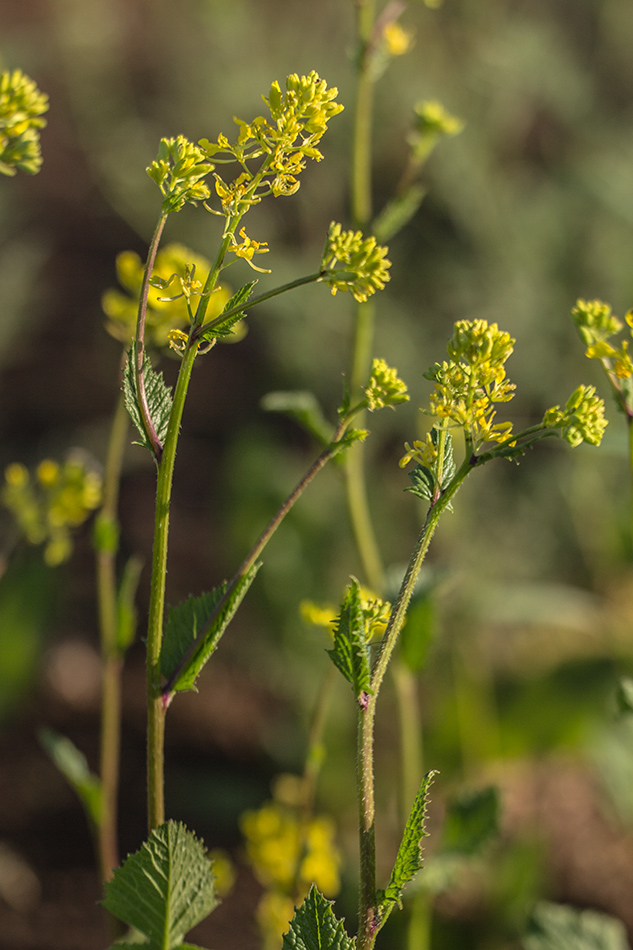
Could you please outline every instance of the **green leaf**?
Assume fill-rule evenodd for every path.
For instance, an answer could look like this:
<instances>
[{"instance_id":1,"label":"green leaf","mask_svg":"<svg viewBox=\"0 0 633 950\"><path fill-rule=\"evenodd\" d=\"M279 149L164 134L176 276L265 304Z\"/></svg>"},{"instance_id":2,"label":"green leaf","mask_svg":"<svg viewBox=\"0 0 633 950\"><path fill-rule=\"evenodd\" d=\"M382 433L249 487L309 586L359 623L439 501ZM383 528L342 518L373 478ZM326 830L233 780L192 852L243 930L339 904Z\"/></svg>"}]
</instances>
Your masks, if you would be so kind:
<instances>
[{"instance_id":1,"label":"green leaf","mask_svg":"<svg viewBox=\"0 0 633 950\"><path fill-rule=\"evenodd\" d=\"M418 464L414 469L408 472L408 476L411 480L413 484L404 490L412 493L423 500L431 502L435 491L435 478L432 472L425 466Z\"/></svg>"},{"instance_id":2,"label":"green leaf","mask_svg":"<svg viewBox=\"0 0 633 950\"><path fill-rule=\"evenodd\" d=\"M628 943L624 926L621 922L609 916L589 910L579 911L573 908L541 901L536 907L529 922L527 930L522 942L525 950L628 950Z\"/></svg>"},{"instance_id":3,"label":"green leaf","mask_svg":"<svg viewBox=\"0 0 633 950\"><path fill-rule=\"evenodd\" d=\"M245 316L244 312L238 312L232 316L228 317L226 321L216 323L214 319L214 325L205 331L204 325L202 326L199 338L201 340L210 341L219 337L223 337L231 335L233 326ZM252 292L258 280L253 280L238 290L228 301L223 309L222 313L228 312L246 303ZM223 314L220 314L216 320L220 319Z\"/></svg>"},{"instance_id":4,"label":"green leaf","mask_svg":"<svg viewBox=\"0 0 633 950\"><path fill-rule=\"evenodd\" d=\"M57 767L77 793L88 816L95 826L99 825L101 819L102 805L102 789L100 779L90 771L85 756L81 753L70 739L48 728L41 730L39 736L42 745Z\"/></svg>"},{"instance_id":5,"label":"green leaf","mask_svg":"<svg viewBox=\"0 0 633 950\"><path fill-rule=\"evenodd\" d=\"M166 680L171 677L187 651L204 629L213 611L225 593L227 586L227 582L209 592L198 597L191 597L177 607L170 609L167 618L161 655L161 671ZM182 691L195 689L195 682L202 669L217 647L220 640L261 566L260 561L241 579L200 643L171 687L172 691Z\"/></svg>"},{"instance_id":6,"label":"green leaf","mask_svg":"<svg viewBox=\"0 0 633 950\"><path fill-rule=\"evenodd\" d=\"M400 904L404 887L412 880L423 865L422 854L422 839L427 833L425 829L426 809L428 802L428 792L437 770L432 770L427 773L420 787L404 830L402 840L396 858L390 881L381 899L381 911L390 910L387 905L396 903Z\"/></svg>"},{"instance_id":7,"label":"green leaf","mask_svg":"<svg viewBox=\"0 0 633 950\"><path fill-rule=\"evenodd\" d=\"M352 577L344 599L334 632L334 649L327 651L333 662L352 686L357 700L362 692L369 692L370 682L370 670L368 646L366 640L366 623L361 601L360 586L357 580Z\"/></svg>"},{"instance_id":8,"label":"green leaf","mask_svg":"<svg viewBox=\"0 0 633 950\"><path fill-rule=\"evenodd\" d=\"M136 556L132 556L127 560L119 587L117 603L117 645L121 656L123 656L135 638L137 623L137 613L135 603L135 598L143 565L142 560Z\"/></svg>"},{"instance_id":9,"label":"green leaf","mask_svg":"<svg viewBox=\"0 0 633 950\"><path fill-rule=\"evenodd\" d=\"M419 463L408 475L414 485L404 490L411 492L424 500L432 502L435 496L438 487L442 491L447 488L455 474L456 468L454 458L452 437L449 432L441 427L434 426L430 433L432 442L437 451L437 456L432 470Z\"/></svg>"},{"instance_id":10,"label":"green leaf","mask_svg":"<svg viewBox=\"0 0 633 950\"><path fill-rule=\"evenodd\" d=\"M145 385L145 390L149 412L158 438L162 444L166 437L172 405L172 396L163 379L163 374L153 370L149 356L145 351L143 361L143 370ZM153 455L153 450L144 429L137 391L134 365L133 348L128 353L124 374L124 382L123 389L126 408L130 417L140 436L139 444L149 449Z\"/></svg>"},{"instance_id":11,"label":"green leaf","mask_svg":"<svg viewBox=\"0 0 633 950\"><path fill-rule=\"evenodd\" d=\"M407 612L406 621L400 635L400 647L402 659L407 668L413 672L420 672L426 664L430 649L437 633L436 610L434 591L427 589L414 594Z\"/></svg>"},{"instance_id":12,"label":"green leaf","mask_svg":"<svg viewBox=\"0 0 633 950\"><path fill-rule=\"evenodd\" d=\"M444 825L441 852L468 857L478 854L486 843L497 834L499 826L500 803L498 789L493 786L464 793L449 804Z\"/></svg>"},{"instance_id":13,"label":"green leaf","mask_svg":"<svg viewBox=\"0 0 633 950\"><path fill-rule=\"evenodd\" d=\"M171 821L155 829L140 850L128 857L122 867L116 870L111 881L106 883L106 897L103 904L110 913L147 936L149 950L177 950L181 948L185 934L211 913L217 903L215 895L211 865L202 843L181 824Z\"/></svg>"},{"instance_id":14,"label":"green leaf","mask_svg":"<svg viewBox=\"0 0 633 950\"><path fill-rule=\"evenodd\" d=\"M283 936L282 950L354 950L355 943L346 933L343 922L336 918L332 910L332 902L325 899L313 884L309 893L300 908L296 909L288 933Z\"/></svg>"},{"instance_id":15,"label":"green leaf","mask_svg":"<svg viewBox=\"0 0 633 950\"><path fill-rule=\"evenodd\" d=\"M324 445L328 445L332 439L333 427L325 418L316 397L311 392L301 391L279 392L269 392L262 399L260 405L266 411L282 413L293 419L319 442Z\"/></svg>"}]
</instances>

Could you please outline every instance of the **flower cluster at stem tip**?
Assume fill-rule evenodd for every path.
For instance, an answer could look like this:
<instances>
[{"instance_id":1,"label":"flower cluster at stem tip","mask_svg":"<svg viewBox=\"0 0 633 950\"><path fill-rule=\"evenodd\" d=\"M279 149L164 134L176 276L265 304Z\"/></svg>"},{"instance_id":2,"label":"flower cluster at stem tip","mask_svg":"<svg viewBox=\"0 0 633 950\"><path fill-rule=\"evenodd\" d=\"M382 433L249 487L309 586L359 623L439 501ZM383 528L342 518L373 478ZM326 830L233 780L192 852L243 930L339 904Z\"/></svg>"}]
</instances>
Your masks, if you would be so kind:
<instances>
[{"instance_id":1,"label":"flower cluster at stem tip","mask_svg":"<svg viewBox=\"0 0 633 950\"><path fill-rule=\"evenodd\" d=\"M607 341L623 329L623 323L613 314L609 305L599 300L587 301L580 299L572 310L571 315L580 336L587 348L586 354L588 358L601 360L606 371L613 374L618 380L628 380L633 374L633 362L629 352L627 339L622 341L618 349ZM633 328L633 311L629 311L624 317L629 328Z\"/></svg>"},{"instance_id":2,"label":"flower cluster at stem tip","mask_svg":"<svg viewBox=\"0 0 633 950\"><path fill-rule=\"evenodd\" d=\"M362 232L352 230L344 231L339 223L331 222L322 259L320 279L329 285L333 295L340 291L349 291L357 302L364 302L379 289L383 289L390 278L389 271L391 263L386 257L389 248L377 244L375 237L371 236L364 238ZM336 264L341 264L343 268L338 268Z\"/></svg>"},{"instance_id":3,"label":"flower cluster at stem tip","mask_svg":"<svg viewBox=\"0 0 633 950\"><path fill-rule=\"evenodd\" d=\"M388 366L385 360L380 358L374 358L372 366L371 374L369 383L365 390L368 411L373 411L387 406L393 408L399 404L409 400L406 384L399 377L396 369Z\"/></svg>"},{"instance_id":4,"label":"flower cluster at stem tip","mask_svg":"<svg viewBox=\"0 0 633 950\"><path fill-rule=\"evenodd\" d=\"M200 295L211 266L209 260L180 244L175 243L164 246L157 254L150 284L145 327L145 344L159 349L172 344L175 335L190 327L192 319L192 298ZM111 335L128 346L135 334L139 299L145 265L134 251L123 251L116 258L117 277L125 293L113 288L106 290L102 297L102 307L107 317L106 328ZM219 283L211 295L207 311L210 320L219 315L230 297L229 287Z\"/></svg>"},{"instance_id":5,"label":"flower cluster at stem tip","mask_svg":"<svg viewBox=\"0 0 633 950\"><path fill-rule=\"evenodd\" d=\"M80 526L101 503L101 477L80 458L71 457L61 465L49 459L40 462L33 479L25 466L18 463L9 464L5 472L5 484L2 490L2 502L12 513L18 526L28 542L34 545L45 544L44 559L49 566L55 566L68 559L72 551L71 529Z\"/></svg>"},{"instance_id":6,"label":"flower cluster at stem tip","mask_svg":"<svg viewBox=\"0 0 633 950\"><path fill-rule=\"evenodd\" d=\"M339 870L341 858L334 841L334 824L326 816L314 816L304 819L302 815L304 784L300 778L289 774L277 777L273 791L273 800L265 803L256 811L248 811L242 815L240 823L246 842L247 855L257 877L265 889L257 909L257 919L264 941L264 950L277 950L282 934L287 931L295 906L302 901L313 883L327 896L335 897L340 888Z\"/></svg>"},{"instance_id":7,"label":"flower cluster at stem tip","mask_svg":"<svg viewBox=\"0 0 633 950\"><path fill-rule=\"evenodd\" d=\"M495 423L495 404L513 399L515 387L506 377L505 363L513 351L515 340L506 332L483 320L457 321L447 348L449 360L435 364L424 376L435 383L427 414L463 429L472 458L487 441L498 444L489 454L514 458L528 445L557 429L565 441L574 447L583 442L599 446L607 424L604 414L604 402L596 394L594 386L580 385L571 395L562 409L558 405L546 410L541 423L517 434L513 434L511 422ZM405 443L406 452L399 462L403 467L413 461L432 472L438 463L438 443L429 432L424 442ZM592 312L597 334L603 332L605 326L614 326L607 311L594 308Z\"/></svg>"},{"instance_id":8,"label":"flower cluster at stem tip","mask_svg":"<svg viewBox=\"0 0 633 950\"><path fill-rule=\"evenodd\" d=\"M485 320L463 321L456 322L453 336L448 345L449 361L437 363L424 375L435 382L435 388L430 400L430 414L451 421L464 430L475 450L485 442L505 442L511 435L512 426L511 422L495 423L495 404L513 399L515 386L507 380L504 364L513 351L514 339L495 324L489 325Z\"/></svg>"},{"instance_id":9,"label":"flower cluster at stem tip","mask_svg":"<svg viewBox=\"0 0 633 950\"><path fill-rule=\"evenodd\" d=\"M48 96L40 91L35 82L19 70L3 72L0 76L0 173L13 177L18 169L33 175L39 171L42 163L39 134L39 130L46 125L46 120L41 117L48 109Z\"/></svg>"}]
</instances>

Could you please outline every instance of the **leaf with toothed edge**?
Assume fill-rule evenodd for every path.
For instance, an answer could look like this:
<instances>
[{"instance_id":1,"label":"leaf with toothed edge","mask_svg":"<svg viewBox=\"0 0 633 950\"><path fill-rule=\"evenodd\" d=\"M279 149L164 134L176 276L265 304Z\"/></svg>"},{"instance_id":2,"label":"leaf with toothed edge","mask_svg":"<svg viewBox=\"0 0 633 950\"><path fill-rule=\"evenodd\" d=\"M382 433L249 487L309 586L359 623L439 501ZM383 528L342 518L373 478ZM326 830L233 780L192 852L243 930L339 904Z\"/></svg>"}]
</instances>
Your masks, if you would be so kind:
<instances>
[{"instance_id":1,"label":"leaf with toothed edge","mask_svg":"<svg viewBox=\"0 0 633 950\"><path fill-rule=\"evenodd\" d=\"M344 923L335 916L332 910L332 902L325 899L314 884L300 908L296 909L288 931L283 937L282 950L354 950L355 941L349 937L345 930Z\"/></svg>"},{"instance_id":2,"label":"leaf with toothed edge","mask_svg":"<svg viewBox=\"0 0 633 950\"><path fill-rule=\"evenodd\" d=\"M180 823L169 821L153 831L140 850L129 856L105 886L106 896L103 905L116 917L146 936L148 950L184 950L188 945L183 943L184 935L212 912L217 904L211 865L203 844Z\"/></svg>"},{"instance_id":3,"label":"leaf with toothed edge","mask_svg":"<svg viewBox=\"0 0 633 950\"><path fill-rule=\"evenodd\" d=\"M368 650L365 631L366 624L362 606L359 581L352 577L344 599L334 632L334 648L327 651L332 661L351 685L357 699L364 693L369 692L371 676Z\"/></svg>"},{"instance_id":4,"label":"leaf with toothed edge","mask_svg":"<svg viewBox=\"0 0 633 950\"><path fill-rule=\"evenodd\" d=\"M429 788L438 771L430 770L422 782L405 827L401 843L396 858L390 881L385 891L380 894L380 908L382 913L389 912L394 904L400 905L404 888L423 867L422 852L422 839L427 833L425 828L426 812Z\"/></svg>"},{"instance_id":5,"label":"leaf with toothed edge","mask_svg":"<svg viewBox=\"0 0 633 950\"><path fill-rule=\"evenodd\" d=\"M223 322L216 323L206 331L204 325L201 327L199 339L205 341L211 341L216 338L229 336L232 334L234 325L246 316L243 311L232 315ZM227 302L222 311L227 312L246 303L252 292L258 280L254 280L245 285L232 296ZM216 319L220 320L222 313Z\"/></svg>"},{"instance_id":6,"label":"leaf with toothed edge","mask_svg":"<svg viewBox=\"0 0 633 950\"><path fill-rule=\"evenodd\" d=\"M164 444L167 433L173 403L171 392L164 382L163 374L155 371L152 367L150 358L145 351L143 358L143 373L146 397L150 416L159 441ZM155 453L145 431L137 390L133 351L131 347L127 357L124 373L123 386L125 405L131 419L140 436L140 441L134 444L141 445Z\"/></svg>"},{"instance_id":7,"label":"leaf with toothed edge","mask_svg":"<svg viewBox=\"0 0 633 950\"><path fill-rule=\"evenodd\" d=\"M176 607L169 610L166 622L161 657L161 673L168 681L192 644L204 629L211 615L227 589L226 582L211 591L198 597L191 597ZM241 579L207 632L171 687L172 691L195 690L195 683L204 666L215 651L222 636L254 579L261 565L259 561Z\"/></svg>"}]
</instances>

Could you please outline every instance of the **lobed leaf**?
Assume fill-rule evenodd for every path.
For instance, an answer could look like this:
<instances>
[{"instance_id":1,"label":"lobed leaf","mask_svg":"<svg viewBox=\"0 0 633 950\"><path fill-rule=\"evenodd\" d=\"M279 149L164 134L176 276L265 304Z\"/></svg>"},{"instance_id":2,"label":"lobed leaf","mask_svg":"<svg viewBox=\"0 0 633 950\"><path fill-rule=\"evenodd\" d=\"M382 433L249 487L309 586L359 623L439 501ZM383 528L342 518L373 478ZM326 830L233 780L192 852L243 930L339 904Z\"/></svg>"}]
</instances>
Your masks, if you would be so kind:
<instances>
[{"instance_id":1,"label":"lobed leaf","mask_svg":"<svg viewBox=\"0 0 633 950\"><path fill-rule=\"evenodd\" d=\"M426 809L428 802L428 791L437 771L433 770L428 772L423 780L412 807L410 815L405 827L401 843L396 858L390 881L384 893L381 903L381 910L389 910L388 904L396 903L400 904L404 887L412 880L423 865L421 840L427 833L425 829Z\"/></svg>"},{"instance_id":2,"label":"lobed leaf","mask_svg":"<svg viewBox=\"0 0 633 950\"><path fill-rule=\"evenodd\" d=\"M365 617L362 607L359 581L352 577L334 630L334 649L327 651L333 662L353 687L356 698L363 692L369 692L371 675L365 629Z\"/></svg>"},{"instance_id":3,"label":"lobed leaf","mask_svg":"<svg viewBox=\"0 0 633 950\"><path fill-rule=\"evenodd\" d=\"M618 919L596 912L587 910L580 911L568 906L545 902L541 902L536 907L529 922L527 931L522 941L525 950L628 950L628 943L624 926Z\"/></svg>"},{"instance_id":4,"label":"lobed leaf","mask_svg":"<svg viewBox=\"0 0 633 950\"><path fill-rule=\"evenodd\" d=\"M226 582L211 591L198 597L191 597L175 608L170 609L167 618L161 655L161 671L166 680L171 677L194 641L200 636L214 610L224 595L228 586ZM171 687L175 691L195 690L195 682L201 671L216 649L220 640L261 566L261 562L254 565L239 582Z\"/></svg>"},{"instance_id":5,"label":"lobed leaf","mask_svg":"<svg viewBox=\"0 0 633 950\"><path fill-rule=\"evenodd\" d=\"M155 371L152 367L150 358L145 351L143 358L143 371L145 386L145 392L150 416L160 442L164 443L166 437L172 405L172 396L170 390L164 383L163 374ZM140 409L136 383L133 348L128 353L124 374L124 382L123 389L126 408L130 417L140 436L139 444L149 449L153 455L153 450L146 434Z\"/></svg>"},{"instance_id":6,"label":"lobed leaf","mask_svg":"<svg viewBox=\"0 0 633 950\"><path fill-rule=\"evenodd\" d=\"M332 910L332 902L325 899L313 884L309 893L300 908L296 909L287 934L283 936L282 950L354 950L355 942L346 933L343 921L336 918Z\"/></svg>"},{"instance_id":7,"label":"lobed leaf","mask_svg":"<svg viewBox=\"0 0 633 950\"><path fill-rule=\"evenodd\" d=\"M106 897L103 904L110 913L146 936L150 950L183 950L184 935L212 912L217 904L210 861L202 843L180 823L169 821L153 831L148 839L138 851L128 857L122 867L116 870L111 881L106 883Z\"/></svg>"}]
</instances>

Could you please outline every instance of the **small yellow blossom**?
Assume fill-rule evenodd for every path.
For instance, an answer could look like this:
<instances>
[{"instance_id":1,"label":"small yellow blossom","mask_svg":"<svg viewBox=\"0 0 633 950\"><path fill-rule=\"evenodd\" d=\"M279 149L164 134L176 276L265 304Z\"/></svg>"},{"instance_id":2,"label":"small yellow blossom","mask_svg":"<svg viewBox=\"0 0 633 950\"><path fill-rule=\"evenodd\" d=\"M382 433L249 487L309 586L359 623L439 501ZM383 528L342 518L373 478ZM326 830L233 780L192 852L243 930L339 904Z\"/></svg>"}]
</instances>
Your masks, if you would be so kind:
<instances>
[{"instance_id":1,"label":"small yellow blossom","mask_svg":"<svg viewBox=\"0 0 633 950\"><path fill-rule=\"evenodd\" d=\"M370 412L386 406L393 408L398 404L409 400L406 384L398 377L398 373L396 369L388 366L384 359L374 359L369 383L365 391L367 400L367 406Z\"/></svg>"},{"instance_id":2,"label":"small yellow blossom","mask_svg":"<svg viewBox=\"0 0 633 950\"><path fill-rule=\"evenodd\" d=\"M397 21L392 21L386 25L383 31L383 37L387 51L391 56L398 56L406 54L412 48L414 41L414 35L411 31L405 30Z\"/></svg>"},{"instance_id":3,"label":"small yellow blossom","mask_svg":"<svg viewBox=\"0 0 633 950\"><path fill-rule=\"evenodd\" d=\"M241 228L239 233L242 240L240 244L233 239L230 250L238 257L244 259L255 270L261 273L270 273L270 271L256 266L252 263L252 259L255 254L262 254L270 252L267 242L258 242L248 237L244 228Z\"/></svg>"}]
</instances>

